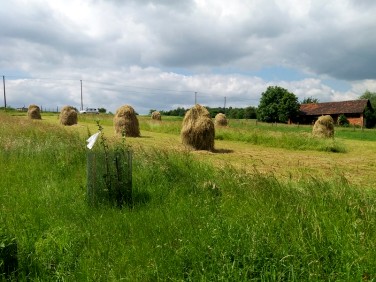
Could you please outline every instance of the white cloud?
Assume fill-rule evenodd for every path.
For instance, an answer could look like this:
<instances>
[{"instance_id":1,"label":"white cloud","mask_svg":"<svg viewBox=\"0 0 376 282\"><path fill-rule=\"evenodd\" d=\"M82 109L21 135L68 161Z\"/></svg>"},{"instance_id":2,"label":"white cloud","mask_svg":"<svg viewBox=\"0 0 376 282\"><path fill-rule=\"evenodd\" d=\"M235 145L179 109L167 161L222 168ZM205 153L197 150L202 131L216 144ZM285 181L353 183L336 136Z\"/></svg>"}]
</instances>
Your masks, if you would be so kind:
<instances>
[{"instance_id":1,"label":"white cloud","mask_svg":"<svg viewBox=\"0 0 376 282\"><path fill-rule=\"evenodd\" d=\"M139 112L148 112L149 108L169 109L177 105L189 105L193 103L194 92L198 92L199 101L212 106L222 105L224 97L228 98L229 105L238 106L257 105L261 93L270 85L280 85L295 93L301 99L310 96L326 101L356 98L366 90L376 91L376 59L374 48L376 44L374 15L376 11L376 2L370 1L341 0L327 1L322 0L228 1L207 0L175 1L61 0L52 1L40 0L16 1L4 1L0 13L0 70L6 77L9 90L9 103L15 106L31 103L39 103L55 105L72 104L79 105L79 79L84 81L85 102L90 106L102 106L113 110L125 103L133 104ZM302 77L298 79L277 76L283 68L296 70ZM349 85L348 89L341 89L324 83L327 79L344 81ZM22 77L49 78L51 80L12 80L11 74L18 74ZM279 68L272 80L263 75L267 72L272 72L274 68Z\"/></svg>"}]
</instances>

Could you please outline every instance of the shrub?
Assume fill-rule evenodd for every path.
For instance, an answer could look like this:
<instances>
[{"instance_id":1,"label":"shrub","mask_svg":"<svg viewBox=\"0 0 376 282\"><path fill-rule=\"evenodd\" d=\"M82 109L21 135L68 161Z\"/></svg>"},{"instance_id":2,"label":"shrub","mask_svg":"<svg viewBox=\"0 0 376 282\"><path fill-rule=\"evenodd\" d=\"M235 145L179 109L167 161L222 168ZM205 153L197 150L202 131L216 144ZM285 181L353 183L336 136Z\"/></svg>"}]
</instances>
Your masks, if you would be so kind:
<instances>
[{"instance_id":1,"label":"shrub","mask_svg":"<svg viewBox=\"0 0 376 282\"><path fill-rule=\"evenodd\" d=\"M104 136L102 127L97 120L100 133L100 141L101 145L98 150L89 150L87 156L87 197L90 205L95 205L106 202L121 207L125 204L132 205L132 153L130 149L124 142L120 144L109 145L107 140Z\"/></svg>"},{"instance_id":2,"label":"shrub","mask_svg":"<svg viewBox=\"0 0 376 282\"><path fill-rule=\"evenodd\" d=\"M0 228L0 279L5 278L9 279L11 277L16 275L17 270L18 266L17 245L16 239L8 234L5 234Z\"/></svg>"},{"instance_id":3,"label":"shrub","mask_svg":"<svg viewBox=\"0 0 376 282\"><path fill-rule=\"evenodd\" d=\"M349 126L349 122L347 118L344 114L340 114L342 115L339 115L338 120L338 125L345 127L348 127Z\"/></svg>"}]
</instances>

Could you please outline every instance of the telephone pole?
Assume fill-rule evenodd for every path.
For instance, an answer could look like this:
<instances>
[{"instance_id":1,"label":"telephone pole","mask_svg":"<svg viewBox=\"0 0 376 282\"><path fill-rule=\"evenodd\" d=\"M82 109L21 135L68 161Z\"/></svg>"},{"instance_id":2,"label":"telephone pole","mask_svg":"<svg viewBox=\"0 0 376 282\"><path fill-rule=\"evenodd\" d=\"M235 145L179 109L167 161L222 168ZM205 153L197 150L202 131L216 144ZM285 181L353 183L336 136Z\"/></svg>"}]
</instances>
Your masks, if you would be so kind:
<instances>
[{"instance_id":1,"label":"telephone pole","mask_svg":"<svg viewBox=\"0 0 376 282\"><path fill-rule=\"evenodd\" d=\"M82 87L82 80L80 80L81 86L81 112L83 109L83 100Z\"/></svg>"},{"instance_id":2,"label":"telephone pole","mask_svg":"<svg viewBox=\"0 0 376 282\"><path fill-rule=\"evenodd\" d=\"M226 95L224 98L224 114L226 114Z\"/></svg>"},{"instance_id":3,"label":"telephone pole","mask_svg":"<svg viewBox=\"0 0 376 282\"><path fill-rule=\"evenodd\" d=\"M5 77L3 74L3 86L4 100L4 106L5 110L7 106L6 103L6 97L5 82Z\"/></svg>"},{"instance_id":4,"label":"telephone pole","mask_svg":"<svg viewBox=\"0 0 376 282\"><path fill-rule=\"evenodd\" d=\"M195 92L195 106L197 103L197 92Z\"/></svg>"}]
</instances>

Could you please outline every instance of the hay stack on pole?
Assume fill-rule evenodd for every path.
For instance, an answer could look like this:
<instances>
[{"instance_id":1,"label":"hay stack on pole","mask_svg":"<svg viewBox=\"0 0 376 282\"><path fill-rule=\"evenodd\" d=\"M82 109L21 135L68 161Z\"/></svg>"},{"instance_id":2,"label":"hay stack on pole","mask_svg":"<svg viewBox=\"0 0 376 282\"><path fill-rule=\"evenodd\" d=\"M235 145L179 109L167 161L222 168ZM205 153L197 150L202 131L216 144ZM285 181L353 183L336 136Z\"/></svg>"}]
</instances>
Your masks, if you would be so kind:
<instances>
[{"instance_id":1,"label":"hay stack on pole","mask_svg":"<svg viewBox=\"0 0 376 282\"><path fill-rule=\"evenodd\" d=\"M153 113L152 111L151 118L152 120L157 121L161 121L161 115L159 111L154 111Z\"/></svg>"},{"instance_id":2,"label":"hay stack on pole","mask_svg":"<svg viewBox=\"0 0 376 282\"><path fill-rule=\"evenodd\" d=\"M61 110L59 118L60 118L60 123L64 125L69 126L77 124L78 117L77 112L77 111L74 107L70 106L64 106Z\"/></svg>"},{"instance_id":3,"label":"hay stack on pole","mask_svg":"<svg viewBox=\"0 0 376 282\"><path fill-rule=\"evenodd\" d=\"M228 121L225 114L221 113L218 113L215 117L215 125L220 126L226 126L228 125Z\"/></svg>"},{"instance_id":4,"label":"hay stack on pole","mask_svg":"<svg viewBox=\"0 0 376 282\"><path fill-rule=\"evenodd\" d=\"M197 150L203 150L214 151L214 143L215 131L214 124L207 109L199 104L197 104L189 110L185 115L182 126L181 134L182 142L187 146Z\"/></svg>"},{"instance_id":5,"label":"hay stack on pole","mask_svg":"<svg viewBox=\"0 0 376 282\"><path fill-rule=\"evenodd\" d=\"M32 104L33 105L29 105L27 114L30 119L41 119L40 109L39 106Z\"/></svg>"},{"instance_id":6,"label":"hay stack on pole","mask_svg":"<svg viewBox=\"0 0 376 282\"><path fill-rule=\"evenodd\" d=\"M318 118L313 127L312 134L317 137L329 138L333 138L334 136L334 122L333 118L329 115L325 115Z\"/></svg>"},{"instance_id":7,"label":"hay stack on pole","mask_svg":"<svg viewBox=\"0 0 376 282\"><path fill-rule=\"evenodd\" d=\"M128 137L140 137L140 133L139 124L136 114L136 113L133 108L129 105L124 105L117 109L116 114L115 112L114 122L115 132L118 134L124 135Z\"/></svg>"}]
</instances>

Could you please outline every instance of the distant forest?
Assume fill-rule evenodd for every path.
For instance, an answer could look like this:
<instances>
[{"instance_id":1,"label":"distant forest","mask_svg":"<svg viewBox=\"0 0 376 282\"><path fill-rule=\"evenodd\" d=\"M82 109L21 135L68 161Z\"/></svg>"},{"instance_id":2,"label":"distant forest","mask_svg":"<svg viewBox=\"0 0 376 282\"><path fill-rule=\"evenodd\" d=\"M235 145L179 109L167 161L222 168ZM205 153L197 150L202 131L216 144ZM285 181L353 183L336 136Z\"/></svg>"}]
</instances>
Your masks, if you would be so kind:
<instances>
[{"instance_id":1,"label":"distant forest","mask_svg":"<svg viewBox=\"0 0 376 282\"><path fill-rule=\"evenodd\" d=\"M250 107L242 108L236 108L230 107L225 109L220 107L214 108L206 107L206 108L209 112L212 118L213 118L219 113L225 113L227 118L240 119L256 119L257 117L256 112L257 108L256 107L248 106ZM160 111L161 114L167 116L184 116L185 114L188 109L178 107L177 109L166 111ZM150 112L154 111L155 110L150 110Z\"/></svg>"}]
</instances>

